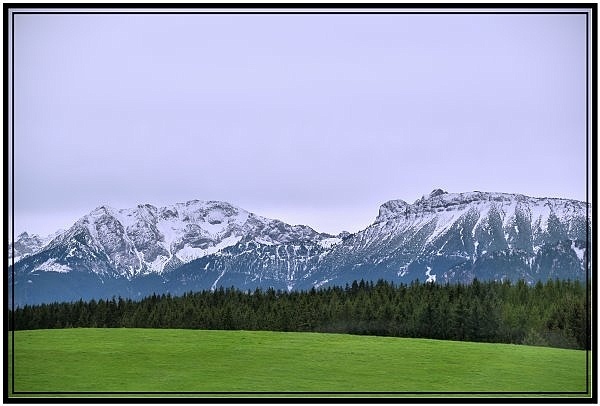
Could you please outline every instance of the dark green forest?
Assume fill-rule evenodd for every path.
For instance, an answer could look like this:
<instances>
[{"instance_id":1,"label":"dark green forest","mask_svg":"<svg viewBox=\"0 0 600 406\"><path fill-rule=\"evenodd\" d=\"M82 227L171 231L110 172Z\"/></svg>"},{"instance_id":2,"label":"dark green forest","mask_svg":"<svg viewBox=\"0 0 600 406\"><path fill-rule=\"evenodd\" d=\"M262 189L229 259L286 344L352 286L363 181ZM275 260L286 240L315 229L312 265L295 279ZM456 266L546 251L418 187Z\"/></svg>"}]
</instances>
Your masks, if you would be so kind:
<instances>
[{"instance_id":1,"label":"dark green forest","mask_svg":"<svg viewBox=\"0 0 600 406\"><path fill-rule=\"evenodd\" d=\"M186 294L182 296L156 295L137 301L119 298L26 306L8 312L10 330L86 327L114 327L255 330L323 332L521 344L583 349L590 348L589 314L587 313L585 285L578 281L552 280L530 286L523 282L481 282L476 280L468 285L457 284L415 283L395 285L385 281L371 282L359 281L343 287L331 287L298 292L276 291L272 289L243 292L233 288Z\"/></svg>"}]
</instances>

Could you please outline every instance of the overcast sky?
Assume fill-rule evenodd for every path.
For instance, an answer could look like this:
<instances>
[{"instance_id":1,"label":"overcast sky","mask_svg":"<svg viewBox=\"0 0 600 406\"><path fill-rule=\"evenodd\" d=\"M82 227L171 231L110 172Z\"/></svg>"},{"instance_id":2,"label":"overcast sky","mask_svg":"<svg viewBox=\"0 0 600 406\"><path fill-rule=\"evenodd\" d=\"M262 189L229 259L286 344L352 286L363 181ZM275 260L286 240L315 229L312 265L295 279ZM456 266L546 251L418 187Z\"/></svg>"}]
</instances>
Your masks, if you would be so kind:
<instances>
[{"instance_id":1,"label":"overcast sky","mask_svg":"<svg viewBox=\"0 0 600 406\"><path fill-rule=\"evenodd\" d=\"M44 235L68 226L102 203L121 208L147 203L159 206L196 199L226 201L257 214L296 224L306 224L322 232L358 231L373 221L380 205L390 199L416 200L436 187L452 192L480 190L585 200L586 158L586 15L540 15L18 15L14 17L15 232L27 231Z\"/></svg>"}]
</instances>

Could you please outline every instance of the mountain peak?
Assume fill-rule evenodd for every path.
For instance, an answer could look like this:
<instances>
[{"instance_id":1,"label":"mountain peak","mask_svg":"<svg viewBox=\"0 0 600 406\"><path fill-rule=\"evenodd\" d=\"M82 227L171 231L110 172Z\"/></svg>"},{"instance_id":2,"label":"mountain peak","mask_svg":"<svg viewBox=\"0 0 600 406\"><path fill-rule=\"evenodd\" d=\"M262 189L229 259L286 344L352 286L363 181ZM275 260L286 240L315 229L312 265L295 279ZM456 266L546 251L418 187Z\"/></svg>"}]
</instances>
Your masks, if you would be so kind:
<instances>
[{"instance_id":1,"label":"mountain peak","mask_svg":"<svg viewBox=\"0 0 600 406\"><path fill-rule=\"evenodd\" d=\"M343 239L348 237L352 234L351 233L345 230L342 231L335 237Z\"/></svg>"},{"instance_id":2,"label":"mountain peak","mask_svg":"<svg viewBox=\"0 0 600 406\"><path fill-rule=\"evenodd\" d=\"M271 244L280 244L295 241L308 241L315 243L332 236L317 232L308 226L300 225L292 226L281 221L264 218L222 201L190 200L186 202L158 208L149 204L140 204L131 208L119 209L101 205L80 219L53 243L52 248L63 244L67 254L63 258L67 262L72 258L85 259L91 268L132 278L141 274L160 273L196 259L212 254L239 243L243 239L265 241ZM107 262L101 266L95 264L97 253L102 253ZM86 247L82 247L79 241L84 238Z\"/></svg>"},{"instance_id":3,"label":"mountain peak","mask_svg":"<svg viewBox=\"0 0 600 406\"><path fill-rule=\"evenodd\" d=\"M194 199L181 203L177 203L173 206L181 207L185 207L189 209L207 209L216 208L235 209L239 209L228 202L215 200L207 200L209 201L203 200Z\"/></svg>"},{"instance_id":4,"label":"mountain peak","mask_svg":"<svg viewBox=\"0 0 600 406\"><path fill-rule=\"evenodd\" d=\"M114 209L111 207L105 204L104 204L97 207L89 213L92 215L96 215L107 214L113 211Z\"/></svg>"},{"instance_id":5,"label":"mountain peak","mask_svg":"<svg viewBox=\"0 0 600 406\"><path fill-rule=\"evenodd\" d=\"M399 213L404 212L410 207L410 204L400 199L395 200L391 200L387 202L380 206L379 212L377 217L375 221L378 222L386 221L393 217Z\"/></svg>"},{"instance_id":6,"label":"mountain peak","mask_svg":"<svg viewBox=\"0 0 600 406\"><path fill-rule=\"evenodd\" d=\"M486 192L478 191L458 193L449 193L442 189L434 189L430 194L424 195L412 204L409 204L402 200L391 200L385 203L380 207L378 215L375 222L377 223L391 220L398 217L405 217L413 213L420 213L459 210L471 204L498 205L498 206L520 204L538 206L548 206L550 210L570 210L572 213L576 208L585 207L585 203L580 201L557 198L531 197L527 195L496 192Z\"/></svg>"},{"instance_id":7,"label":"mountain peak","mask_svg":"<svg viewBox=\"0 0 600 406\"><path fill-rule=\"evenodd\" d=\"M442 189L435 189L429 194L428 198L431 198L445 194L448 194L448 192L447 192Z\"/></svg>"}]
</instances>

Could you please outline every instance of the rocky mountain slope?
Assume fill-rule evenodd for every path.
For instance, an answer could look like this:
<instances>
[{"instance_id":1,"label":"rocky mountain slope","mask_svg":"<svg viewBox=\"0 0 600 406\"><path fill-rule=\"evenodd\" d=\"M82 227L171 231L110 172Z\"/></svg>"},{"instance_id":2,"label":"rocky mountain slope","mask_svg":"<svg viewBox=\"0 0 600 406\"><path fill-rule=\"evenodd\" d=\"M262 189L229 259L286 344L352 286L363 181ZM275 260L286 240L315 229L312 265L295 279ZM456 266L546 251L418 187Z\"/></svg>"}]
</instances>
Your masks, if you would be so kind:
<instances>
[{"instance_id":1,"label":"rocky mountain slope","mask_svg":"<svg viewBox=\"0 0 600 406\"><path fill-rule=\"evenodd\" d=\"M48 238L43 238L37 235L30 235L26 232L24 232L19 235L14 243L9 244L8 250L9 260L9 264L11 264L14 257L14 262L17 262L21 259L27 256L37 252L48 242Z\"/></svg>"},{"instance_id":2,"label":"rocky mountain slope","mask_svg":"<svg viewBox=\"0 0 600 406\"><path fill-rule=\"evenodd\" d=\"M120 296L139 297L155 293L179 294L188 291L234 286L242 290L269 287L288 290L346 284L359 279L372 280L382 279L408 283L415 280L443 283L467 283L475 279L513 280L524 279L531 283L552 278L585 280L589 262L587 241L591 212L586 203L567 199L536 198L513 194L478 192L450 194L438 189L411 204L400 200L392 200L382 205L373 224L360 232L335 236L319 233L307 226L296 226L258 216L224 202L192 201L159 208L149 205L120 210L102 206L80 219L70 228L46 242L39 238L22 234L12 247L14 259L15 304ZM9 284L14 273L9 267Z\"/></svg>"}]
</instances>

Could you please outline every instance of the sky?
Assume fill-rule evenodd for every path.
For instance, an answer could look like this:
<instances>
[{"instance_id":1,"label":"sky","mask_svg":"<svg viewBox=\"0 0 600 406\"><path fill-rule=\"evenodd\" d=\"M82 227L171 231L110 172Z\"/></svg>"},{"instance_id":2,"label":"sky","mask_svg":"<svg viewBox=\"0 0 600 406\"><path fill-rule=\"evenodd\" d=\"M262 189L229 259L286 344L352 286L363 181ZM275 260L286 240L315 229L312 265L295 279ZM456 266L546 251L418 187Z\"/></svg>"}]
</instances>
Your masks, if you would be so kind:
<instances>
[{"instance_id":1,"label":"sky","mask_svg":"<svg viewBox=\"0 0 600 406\"><path fill-rule=\"evenodd\" d=\"M45 235L73 224L77 219L104 203L120 209L147 202L159 207L195 199L226 201L256 214L334 234L363 229L375 219L380 205L394 198L412 202L436 188L458 193L478 190L586 200L586 16L582 14L401 15L397 14L195 15L83 15L17 14L14 18L14 204L15 236L24 231Z\"/></svg>"}]
</instances>

